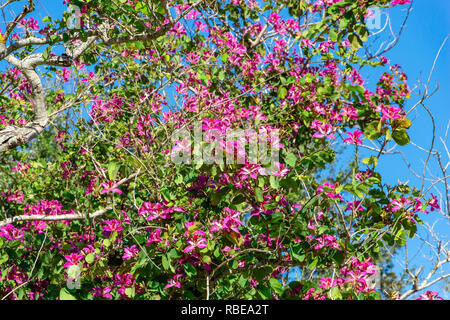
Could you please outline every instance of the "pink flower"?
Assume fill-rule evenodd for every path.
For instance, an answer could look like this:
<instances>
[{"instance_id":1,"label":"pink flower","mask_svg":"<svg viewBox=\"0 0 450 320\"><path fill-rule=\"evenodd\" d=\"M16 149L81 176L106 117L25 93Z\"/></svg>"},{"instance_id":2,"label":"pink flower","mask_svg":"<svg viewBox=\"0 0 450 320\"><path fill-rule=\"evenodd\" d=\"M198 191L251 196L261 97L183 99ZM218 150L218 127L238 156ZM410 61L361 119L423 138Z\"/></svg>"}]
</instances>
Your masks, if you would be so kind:
<instances>
[{"instance_id":1,"label":"pink flower","mask_svg":"<svg viewBox=\"0 0 450 320\"><path fill-rule=\"evenodd\" d=\"M394 0L391 2L391 6L400 5L409 4L411 3L410 0Z\"/></svg>"},{"instance_id":2,"label":"pink flower","mask_svg":"<svg viewBox=\"0 0 450 320\"><path fill-rule=\"evenodd\" d=\"M94 292L92 293L93 297L101 297L105 298L112 299L112 297L110 293L111 291L111 287L108 286L104 288L94 288Z\"/></svg>"},{"instance_id":3,"label":"pink flower","mask_svg":"<svg viewBox=\"0 0 450 320\"><path fill-rule=\"evenodd\" d=\"M357 200L353 201L348 203L346 208L345 211L353 211L357 209L358 207L358 211L362 211L366 210L361 206L361 201Z\"/></svg>"},{"instance_id":4,"label":"pink flower","mask_svg":"<svg viewBox=\"0 0 450 320\"><path fill-rule=\"evenodd\" d=\"M177 154L178 152L189 153L191 152L191 143L189 140L185 139L184 139L180 141L175 141L176 145L172 148L172 156L178 155Z\"/></svg>"},{"instance_id":5,"label":"pink flower","mask_svg":"<svg viewBox=\"0 0 450 320\"><path fill-rule=\"evenodd\" d=\"M165 289L169 289L167 288L174 287L181 288L181 283L180 285L179 279L185 275L182 274L177 274L175 275L169 279L168 284L163 288Z\"/></svg>"},{"instance_id":6,"label":"pink flower","mask_svg":"<svg viewBox=\"0 0 450 320\"><path fill-rule=\"evenodd\" d=\"M61 72L61 77L63 78L63 82L68 82L71 78L70 70L69 70L65 68L63 68Z\"/></svg>"},{"instance_id":7,"label":"pink flower","mask_svg":"<svg viewBox=\"0 0 450 320\"><path fill-rule=\"evenodd\" d=\"M175 211L179 212L183 212L183 209L178 207L168 207L165 205L158 203L156 203L144 202L138 212L139 215L144 215L148 214L147 219L148 221L158 219L169 219L171 218L170 213L174 212Z\"/></svg>"},{"instance_id":8,"label":"pink flower","mask_svg":"<svg viewBox=\"0 0 450 320\"><path fill-rule=\"evenodd\" d=\"M316 131L318 132L314 133L313 138L328 138L335 139L335 135L331 133L333 133L333 128L331 124L327 123L324 124L320 121L316 121L318 120L312 122L311 128L318 130Z\"/></svg>"},{"instance_id":9,"label":"pink flower","mask_svg":"<svg viewBox=\"0 0 450 320\"><path fill-rule=\"evenodd\" d=\"M0 227L0 237L4 237L7 241L21 240L19 241L23 242L22 238L24 237L24 233L22 230L15 228L12 224L8 224L8 225Z\"/></svg>"},{"instance_id":10,"label":"pink flower","mask_svg":"<svg viewBox=\"0 0 450 320\"><path fill-rule=\"evenodd\" d=\"M161 229L159 228L153 232L149 234L149 237L147 242L147 246L156 242L157 243L161 242Z\"/></svg>"},{"instance_id":11,"label":"pink flower","mask_svg":"<svg viewBox=\"0 0 450 320\"><path fill-rule=\"evenodd\" d=\"M136 245L134 245L130 247L126 247L124 250L125 252L122 257L124 261L132 259L139 251L140 250L136 249Z\"/></svg>"},{"instance_id":12,"label":"pink flower","mask_svg":"<svg viewBox=\"0 0 450 320\"><path fill-rule=\"evenodd\" d=\"M103 221L108 225L103 228L105 229L103 230L112 232L117 231L122 231L123 229L120 225L120 221L119 221L115 219L111 220L107 220Z\"/></svg>"},{"instance_id":13,"label":"pink flower","mask_svg":"<svg viewBox=\"0 0 450 320\"><path fill-rule=\"evenodd\" d=\"M429 210L433 211L437 209L438 210L440 210L440 207L438 203L437 197L435 196L431 193L432 199L429 200L428 205L432 208Z\"/></svg>"},{"instance_id":14,"label":"pink flower","mask_svg":"<svg viewBox=\"0 0 450 320\"><path fill-rule=\"evenodd\" d=\"M207 31L207 27L206 23L204 23L200 21L194 21L195 26L196 24L197 29L199 32L206 31Z\"/></svg>"},{"instance_id":15,"label":"pink flower","mask_svg":"<svg viewBox=\"0 0 450 320\"><path fill-rule=\"evenodd\" d=\"M283 177L287 175L289 171L284 164L280 164L279 162L275 162L274 165L274 169L276 169L277 170L272 173L273 176Z\"/></svg>"},{"instance_id":16,"label":"pink flower","mask_svg":"<svg viewBox=\"0 0 450 320\"><path fill-rule=\"evenodd\" d=\"M401 199L396 199L391 202L391 205L393 205L392 210L393 212L398 211L404 209L406 205L411 204L412 202L411 200L404 198L399 198Z\"/></svg>"},{"instance_id":17,"label":"pink flower","mask_svg":"<svg viewBox=\"0 0 450 320\"><path fill-rule=\"evenodd\" d=\"M64 265L64 267L68 267L76 265L80 264L79 263L83 258L83 256L79 254L73 253L69 255L64 256L67 261Z\"/></svg>"},{"instance_id":18,"label":"pink flower","mask_svg":"<svg viewBox=\"0 0 450 320\"><path fill-rule=\"evenodd\" d=\"M416 300L442 300L444 299L438 296L439 294L438 292L430 291L426 291L426 293L420 295Z\"/></svg>"},{"instance_id":19,"label":"pink flower","mask_svg":"<svg viewBox=\"0 0 450 320\"><path fill-rule=\"evenodd\" d=\"M402 109L398 107L394 107L390 106L392 107L384 108L382 110L383 115L381 119L383 120L388 119L400 119L402 116L400 114L402 111Z\"/></svg>"},{"instance_id":20,"label":"pink flower","mask_svg":"<svg viewBox=\"0 0 450 320\"><path fill-rule=\"evenodd\" d=\"M101 186L105 187L102 189L100 193L102 193L102 194L111 192L114 193L122 194L122 192L121 190L117 188L117 185L112 181L107 182L109 183L101 183Z\"/></svg>"},{"instance_id":21,"label":"pink flower","mask_svg":"<svg viewBox=\"0 0 450 320\"><path fill-rule=\"evenodd\" d=\"M251 164L247 164L246 166L240 169L238 174L243 181L249 178L257 180L258 176L259 175L266 175L265 169L258 165Z\"/></svg>"},{"instance_id":22,"label":"pink flower","mask_svg":"<svg viewBox=\"0 0 450 320\"><path fill-rule=\"evenodd\" d=\"M197 248L201 249L207 247L207 241L205 237L204 238L205 233L200 230L196 230L192 236L192 239L190 239L186 242L189 244L184 250L184 253L188 253L193 251L196 247Z\"/></svg>"},{"instance_id":23,"label":"pink flower","mask_svg":"<svg viewBox=\"0 0 450 320\"><path fill-rule=\"evenodd\" d=\"M6 200L9 202L12 202L23 203L24 198L24 194L22 194L20 190L15 191L17 192L10 192L6 194L7 198ZM2 195L6 195L3 193L2 191Z\"/></svg>"},{"instance_id":24,"label":"pink flower","mask_svg":"<svg viewBox=\"0 0 450 320\"><path fill-rule=\"evenodd\" d=\"M362 144L362 140L358 138L363 134L363 133L357 130L356 129L353 133L347 132L348 138L344 139L344 142L352 144Z\"/></svg>"}]
</instances>

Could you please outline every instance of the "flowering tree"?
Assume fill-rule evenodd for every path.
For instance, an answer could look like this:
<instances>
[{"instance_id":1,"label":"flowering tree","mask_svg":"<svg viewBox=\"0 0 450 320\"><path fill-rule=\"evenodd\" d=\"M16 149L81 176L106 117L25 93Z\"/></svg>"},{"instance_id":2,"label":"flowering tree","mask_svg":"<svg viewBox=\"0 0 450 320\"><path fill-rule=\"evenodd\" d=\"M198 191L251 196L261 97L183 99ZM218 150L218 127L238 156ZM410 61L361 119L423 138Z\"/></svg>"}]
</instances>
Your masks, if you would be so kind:
<instances>
[{"instance_id":1,"label":"flowering tree","mask_svg":"<svg viewBox=\"0 0 450 320\"><path fill-rule=\"evenodd\" d=\"M1 76L0 143L1 160L0 295L7 299L381 299L381 293L375 290L376 265L383 247L404 246L421 224L420 216L440 209L437 198L403 184L388 186L375 169L388 144L408 145L410 124L403 106L410 95L406 74L380 54L371 54L364 45L371 35L365 24L371 8L405 5L409 0L231 1L151 1L115 0L63 1L72 8L58 19L46 17L39 22L29 15L36 9L33 1L29 0L1 31L0 58L7 62ZM340 160L337 147L349 145L354 151L354 160L338 175L322 174ZM367 86L360 72L364 68L379 68L384 72L374 88ZM373 155L360 160L359 151L367 140L378 144ZM421 298L436 298L436 293L424 292ZM15 1L7 1L0 9L5 10ZM228 139L232 130L236 139Z\"/></svg>"}]
</instances>

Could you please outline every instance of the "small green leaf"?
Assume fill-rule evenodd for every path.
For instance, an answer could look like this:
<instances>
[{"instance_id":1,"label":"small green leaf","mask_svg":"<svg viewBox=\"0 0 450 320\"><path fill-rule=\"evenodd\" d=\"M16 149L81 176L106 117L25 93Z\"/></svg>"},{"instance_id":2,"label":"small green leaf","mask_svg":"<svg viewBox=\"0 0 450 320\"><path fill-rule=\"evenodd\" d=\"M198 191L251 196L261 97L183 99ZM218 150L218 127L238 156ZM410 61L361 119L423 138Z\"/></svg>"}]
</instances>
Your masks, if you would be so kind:
<instances>
[{"instance_id":1,"label":"small green leaf","mask_svg":"<svg viewBox=\"0 0 450 320\"><path fill-rule=\"evenodd\" d=\"M109 247L111 245L111 241L109 239L105 239L103 240L103 244L105 247Z\"/></svg>"},{"instance_id":2,"label":"small green leaf","mask_svg":"<svg viewBox=\"0 0 450 320\"><path fill-rule=\"evenodd\" d=\"M283 287L280 281L276 279L272 278L268 280L270 281L269 282L271 287L277 294L280 294L282 291Z\"/></svg>"},{"instance_id":3,"label":"small green leaf","mask_svg":"<svg viewBox=\"0 0 450 320\"><path fill-rule=\"evenodd\" d=\"M398 128L394 130L392 136L394 140L398 145L403 146L408 144L409 142L410 144L410 138L408 134L404 128Z\"/></svg>"},{"instance_id":4,"label":"small green leaf","mask_svg":"<svg viewBox=\"0 0 450 320\"><path fill-rule=\"evenodd\" d=\"M287 96L287 92L288 93L286 88L282 86L278 88L278 90L277 97L281 99L283 99Z\"/></svg>"},{"instance_id":5,"label":"small green leaf","mask_svg":"<svg viewBox=\"0 0 450 320\"><path fill-rule=\"evenodd\" d=\"M93 253L89 253L87 256L86 254L85 261L89 264L93 263L95 259L95 255Z\"/></svg>"},{"instance_id":6,"label":"small green leaf","mask_svg":"<svg viewBox=\"0 0 450 320\"><path fill-rule=\"evenodd\" d=\"M0 265L8 261L9 257L7 253L5 253L1 255L0 258Z\"/></svg>"},{"instance_id":7,"label":"small green leaf","mask_svg":"<svg viewBox=\"0 0 450 320\"><path fill-rule=\"evenodd\" d=\"M108 164L108 174L109 178L111 181L115 181L117 177L117 173L118 173L120 166L117 161L113 161Z\"/></svg>"},{"instance_id":8,"label":"small green leaf","mask_svg":"<svg viewBox=\"0 0 450 320\"><path fill-rule=\"evenodd\" d=\"M378 126L379 122L378 121L374 121L374 122L369 123L366 127L364 131L364 135L370 140L375 140L381 137L381 135L382 135L380 131L378 131Z\"/></svg>"},{"instance_id":9,"label":"small green leaf","mask_svg":"<svg viewBox=\"0 0 450 320\"><path fill-rule=\"evenodd\" d=\"M286 158L286 160L285 160L287 165L291 167L295 167L296 161L297 161L297 157L292 153L289 153Z\"/></svg>"},{"instance_id":10,"label":"small green leaf","mask_svg":"<svg viewBox=\"0 0 450 320\"><path fill-rule=\"evenodd\" d=\"M263 196L262 190L260 188L256 188L255 191L255 197L258 202L262 202L264 201Z\"/></svg>"},{"instance_id":11,"label":"small green leaf","mask_svg":"<svg viewBox=\"0 0 450 320\"><path fill-rule=\"evenodd\" d=\"M135 288L134 286L129 288L128 287L125 291L125 293L129 298L133 298L135 295Z\"/></svg>"},{"instance_id":12,"label":"small green leaf","mask_svg":"<svg viewBox=\"0 0 450 320\"><path fill-rule=\"evenodd\" d=\"M348 39L351 45L352 50L355 52L359 50L363 45L363 43L359 37L358 35L354 34L350 34L348 37Z\"/></svg>"},{"instance_id":13,"label":"small green leaf","mask_svg":"<svg viewBox=\"0 0 450 320\"><path fill-rule=\"evenodd\" d=\"M48 59L52 48L50 46L46 48L42 54L42 57L45 62Z\"/></svg>"},{"instance_id":14,"label":"small green leaf","mask_svg":"<svg viewBox=\"0 0 450 320\"><path fill-rule=\"evenodd\" d=\"M78 300L71 294L70 294L66 288L62 288L60 291L60 296L59 294L60 300Z\"/></svg>"}]
</instances>

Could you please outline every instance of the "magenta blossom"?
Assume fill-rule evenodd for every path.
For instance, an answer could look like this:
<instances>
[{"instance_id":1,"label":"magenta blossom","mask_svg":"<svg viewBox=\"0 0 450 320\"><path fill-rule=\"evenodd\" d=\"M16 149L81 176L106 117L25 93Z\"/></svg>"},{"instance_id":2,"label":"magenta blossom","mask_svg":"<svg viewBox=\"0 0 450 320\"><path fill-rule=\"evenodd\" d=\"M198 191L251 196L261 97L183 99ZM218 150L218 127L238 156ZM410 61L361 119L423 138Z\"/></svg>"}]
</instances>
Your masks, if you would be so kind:
<instances>
[{"instance_id":1,"label":"magenta blossom","mask_svg":"<svg viewBox=\"0 0 450 320\"><path fill-rule=\"evenodd\" d=\"M185 275L182 274L177 274L175 275L169 279L168 284L163 288L165 289L169 289L167 288L174 287L181 288L181 283L180 285L179 279Z\"/></svg>"},{"instance_id":2,"label":"magenta blossom","mask_svg":"<svg viewBox=\"0 0 450 320\"><path fill-rule=\"evenodd\" d=\"M416 300L443 300L443 298L439 297L439 296L438 292L432 291L426 291L426 293L420 295Z\"/></svg>"},{"instance_id":3,"label":"magenta blossom","mask_svg":"<svg viewBox=\"0 0 450 320\"><path fill-rule=\"evenodd\" d=\"M401 199L396 199L391 202L391 205L393 205L392 210L393 212L398 211L403 209L409 204L414 203L410 200L405 198L399 198Z\"/></svg>"},{"instance_id":4,"label":"magenta blossom","mask_svg":"<svg viewBox=\"0 0 450 320\"><path fill-rule=\"evenodd\" d=\"M110 293L111 291L111 287L107 286L108 287L100 288L94 288L94 292L92 294L93 297L100 297L110 299L112 299L112 297Z\"/></svg>"},{"instance_id":5,"label":"magenta blossom","mask_svg":"<svg viewBox=\"0 0 450 320\"><path fill-rule=\"evenodd\" d=\"M333 133L333 129L332 125L328 123L324 123L324 125L321 121L317 121L317 120L312 122L311 128L316 130L318 130L314 133L313 138L326 138L335 139L335 135Z\"/></svg>"},{"instance_id":6,"label":"magenta blossom","mask_svg":"<svg viewBox=\"0 0 450 320\"><path fill-rule=\"evenodd\" d=\"M109 183L101 183L101 186L105 187L102 189L100 193L102 193L102 194L111 192L114 193L122 194L122 192L121 190L117 188L117 185L112 181L107 182Z\"/></svg>"},{"instance_id":7,"label":"magenta blossom","mask_svg":"<svg viewBox=\"0 0 450 320\"><path fill-rule=\"evenodd\" d=\"M118 231L122 231L123 229L124 228L120 226L120 221L114 219L112 220L107 220L103 221L105 222L107 226L104 227L104 230L107 231L111 232Z\"/></svg>"},{"instance_id":8,"label":"magenta blossom","mask_svg":"<svg viewBox=\"0 0 450 320\"><path fill-rule=\"evenodd\" d=\"M273 172L272 173L273 176L283 177L287 175L289 171L284 164L280 164L279 162L275 162L274 165L274 167L275 171Z\"/></svg>"},{"instance_id":9,"label":"magenta blossom","mask_svg":"<svg viewBox=\"0 0 450 320\"><path fill-rule=\"evenodd\" d=\"M134 245L130 247L127 247L123 250L125 251L122 257L124 261L132 259L139 251L136 247L136 245Z\"/></svg>"},{"instance_id":10,"label":"magenta blossom","mask_svg":"<svg viewBox=\"0 0 450 320\"><path fill-rule=\"evenodd\" d=\"M357 130L353 131L355 132L347 132L348 138L344 139L344 142L351 144L362 144L362 141L363 140L359 139L362 134L363 136L363 133Z\"/></svg>"},{"instance_id":11,"label":"magenta blossom","mask_svg":"<svg viewBox=\"0 0 450 320\"><path fill-rule=\"evenodd\" d=\"M391 6L400 5L409 4L412 2L409 0L394 0L391 2Z\"/></svg>"},{"instance_id":12,"label":"magenta blossom","mask_svg":"<svg viewBox=\"0 0 450 320\"><path fill-rule=\"evenodd\" d=\"M83 256L79 254L73 253L69 255L64 256L67 261L64 265L64 267L68 267L76 265L80 264L79 263L83 258Z\"/></svg>"},{"instance_id":13,"label":"magenta blossom","mask_svg":"<svg viewBox=\"0 0 450 320\"><path fill-rule=\"evenodd\" d=\"M186 242L189 244L184 250L185 254L186 253L192 252L195 248L197 248L201 249L207 247L207 241L205 237L204 238L205 233L203 231L199 230L198 230L194 232L193 236L194 237Z\"/></svg>"}]
</instances>

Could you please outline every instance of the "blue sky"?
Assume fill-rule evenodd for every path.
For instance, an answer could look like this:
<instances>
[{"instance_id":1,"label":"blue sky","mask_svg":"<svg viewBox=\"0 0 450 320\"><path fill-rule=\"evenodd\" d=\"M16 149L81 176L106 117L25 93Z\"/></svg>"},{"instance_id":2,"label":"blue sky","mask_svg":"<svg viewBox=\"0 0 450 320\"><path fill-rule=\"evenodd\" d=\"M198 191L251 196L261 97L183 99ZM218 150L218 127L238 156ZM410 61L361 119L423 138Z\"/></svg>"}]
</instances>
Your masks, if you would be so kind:
<instances>
[{"instance_id":1,"label":"blue sky","mask_svg":"<svg viewBox=\"0 0 450 320\"><path fill-rule=\"evenodd\" d=\"M391 63L400 65L409 78L408 84L413 89L419 81L426 82L439 49L450 31L450 0L414 0L413 9L406 24L397 46L386 54ZM425 104L434 117L436 126L436 135L435 148L443 154L442 160L445 165L450 160L446 154L444 147L438 137L444 137L450 117L450 109L449 105L450 97L450 69L449 65L450 41L448 39L436 62L435 68L430 81L430 91L434 90L439 83L439 90ZM382 175L385 182L395 184L399 178L402 182L409 180L409 185L420 187L422 181L413 175L399 155L393 156L383 156L377 168ZM420 105L408 116L413 122L409 131L412 142L426 149L430 148L432 135L432 122L426 111ZM423 164L427 157L427 153L419 150L413 146L406 146L395 149L404 151L405 157L409 160L412 169L421 174L423 169ZM425 214L423 220L433 224L437 218L436 229L443 238L448 242L450 233L450 224L436 213ZM408 6L404 5L389 10L393 29L396 33L403 22ZM430 253L423 250L422 241L415 239L410 246L411 253L418 252L414 262L418 264L427 262L421 255ZM439 168L435 160L430 160L430 171L439 176ZM411 99L406 106L407 111L421 98L413 94ZM450 298L439 285L431 287L440 292L443 297ZM448 264L445 268L447 274L450 270ZM438 189L445 191L442 183ZM436 196L436 189L432 191Z\"/></svg>"}]
</instances>

